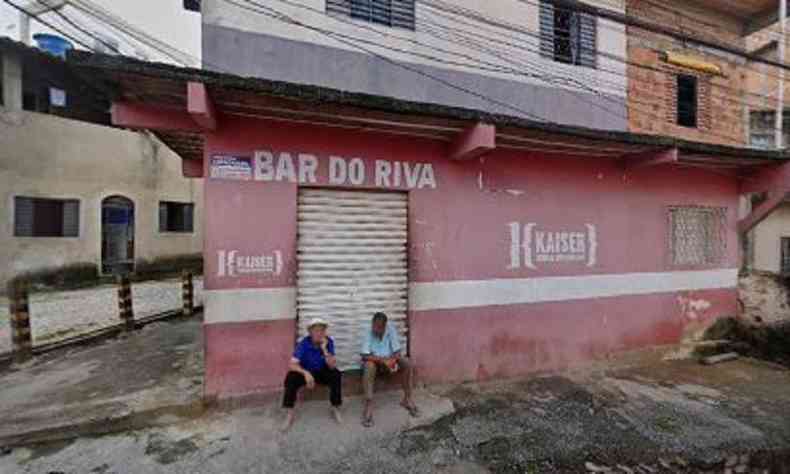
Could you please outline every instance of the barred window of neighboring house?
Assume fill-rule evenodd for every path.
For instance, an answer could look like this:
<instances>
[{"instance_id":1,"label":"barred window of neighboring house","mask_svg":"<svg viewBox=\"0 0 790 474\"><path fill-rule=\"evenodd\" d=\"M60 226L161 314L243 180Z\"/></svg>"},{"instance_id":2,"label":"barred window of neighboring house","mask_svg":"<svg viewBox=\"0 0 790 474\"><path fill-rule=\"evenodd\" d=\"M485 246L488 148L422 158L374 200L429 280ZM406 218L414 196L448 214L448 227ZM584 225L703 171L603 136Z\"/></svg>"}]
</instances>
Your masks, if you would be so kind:
<instances>
[{"instance_id":1,"label":"barred window of neighboring house","mask_svg":"<svg viewBox=\"0 0 790 474\"><path fill-rule=\"evenodd\" d=\"M669 242L672 265L700 265L717 264L723 261L726 251L726 207L709 207L679 206L669 208Z\"/></svg>"},{"instance_id":2,"label":"barred window of neighboring house","mask_svg":"<svg viewBox=\"0 0 790 474\"><path fill-rule=\"evenodd\" d=\"M790 237L781 237L780 243L781 247L781 275L790 275Z\"/></svg>"},{"instance_id":3,"label":"barred window of neighboring house","mask_svg":"<svg viewBox=\"0 0 790 474\"><path fill-rule=\"evenodd\" d=\"M751 147L765 149L770 149L775 148L776 137L775 130L775 111L750 111L750 118L749 139ZM782 138L784 144L790 143L790 109L784 110Z\"/></svg>"},{"instance_id":4,"label":"barred window of neighboring house","mask_svg":"<svg viewBox=\"0 0 790 474\"><path fill-rule=\"evenodd\" d=\"M14 236L19 237L79 237L79 200L70 200L42 198L14 197Z\"/></svg>"},{"instance_id":5,"label":"barred window of neighboring house","mask_svg":"<svg viewBox=\"0 0 790 474\"><path fill-rule=\"evenodd\" d=\"M189 233L193 232L193 228L194 204L190 203L184 203L165 201L159 202L159 228L160 232L178 232Z\"/></svg>"},{"instance_id":6,"label":"barred window of neighboring house","mask_svg":"<svg viewBox=\"0 0 790 474\"><path fill-rule=\"evenodd\" d=\"M698 81L695 76L687 75L677 75L677 124L686 127L696 128L698 122L697 118L698 104Z\"/></svg>"},{"instance_id":7,"label":"barred window of neighboring house","mask_svg":"<svg viewBox=\"0 0 790 474\"><path fill-rule=\"evenodd\" d=\"M556 7L549 1L541 1L539 10L540 22L541 56L559 62L593 68L596 68L597 50L597 18L587 13Z\"/></svg>"},{"instance_id":8,"label":"barred window of neighboring house","mask_svg":"<svg viewBox=\"0 0 790 474\"><path fill-rule=\"evenodd\" d=\"M0 106L4 106L4 90L3 86L4 68L4 59L2 54L0 54Z\"/></svg>"},{"instance_id":9,"label":"barred window of neighboring house","mask_svg":"<svg viewBox=\"0 0 790 474\"><path fill-rule=\"evenodd\" d=\"M354 19L387 26L415 30L415 0L326 0L326 11L330 14L348 16Z\"/></svg>"}]
</instances>

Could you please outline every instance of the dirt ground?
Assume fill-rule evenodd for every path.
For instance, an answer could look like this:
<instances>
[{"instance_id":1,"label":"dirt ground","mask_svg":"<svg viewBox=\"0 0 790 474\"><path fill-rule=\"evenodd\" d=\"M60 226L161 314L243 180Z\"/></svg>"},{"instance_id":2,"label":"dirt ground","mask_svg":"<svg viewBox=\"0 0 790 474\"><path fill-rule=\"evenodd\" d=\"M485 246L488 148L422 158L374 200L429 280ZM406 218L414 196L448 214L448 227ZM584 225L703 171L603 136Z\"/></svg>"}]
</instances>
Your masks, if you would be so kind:
<instances>
[{"instance_id":1,"label":"dirt ground","mask_svg":"<svg viewBox=\"0 0 790 474\"><path fill-rule=\"evenodd\" d=\"M344 425L330 423L325 400L305 402L296 428L285 436L276 432L282 416L275 403L267 407L210 413L201 418L176 425L91 438L80 438L63 444L17 448L0 457L0 472L209 473L280 473L284 472L347 473L499 473L582 472L660 473L678 472L761 473L790 472L790 371L780 366L747 358L706 367L691 359L632 365L601 364L571 371L494 383L434 387L420 391L420 399L431 417L415 425L397 405L398 392L383 393L377 426L369 431L359 425L360 400L347 400Z\"/></svg>"}]
</instances>

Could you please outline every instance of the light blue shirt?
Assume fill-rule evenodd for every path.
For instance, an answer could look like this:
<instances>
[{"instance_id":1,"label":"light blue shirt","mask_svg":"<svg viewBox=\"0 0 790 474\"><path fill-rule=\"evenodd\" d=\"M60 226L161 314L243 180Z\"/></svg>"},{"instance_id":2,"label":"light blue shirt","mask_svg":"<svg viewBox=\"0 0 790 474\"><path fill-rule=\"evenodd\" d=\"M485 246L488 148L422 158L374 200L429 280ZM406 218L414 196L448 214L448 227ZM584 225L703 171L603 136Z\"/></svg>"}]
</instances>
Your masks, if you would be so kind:
<instances>
[{"instance_id":1,"label":"light blue shirt","mask_svg":"<svg viewBox=\"0 0 790 474\"><path fill-rule=\"evenodd\" d=\"M374 335L371 326L364 337L361 352L364 355L371 355L379 357L389 357L401 350L401 346L398 333L396 329L391 324L387 324L383 337L380 339Z\"/></svg>"}]
</instances>

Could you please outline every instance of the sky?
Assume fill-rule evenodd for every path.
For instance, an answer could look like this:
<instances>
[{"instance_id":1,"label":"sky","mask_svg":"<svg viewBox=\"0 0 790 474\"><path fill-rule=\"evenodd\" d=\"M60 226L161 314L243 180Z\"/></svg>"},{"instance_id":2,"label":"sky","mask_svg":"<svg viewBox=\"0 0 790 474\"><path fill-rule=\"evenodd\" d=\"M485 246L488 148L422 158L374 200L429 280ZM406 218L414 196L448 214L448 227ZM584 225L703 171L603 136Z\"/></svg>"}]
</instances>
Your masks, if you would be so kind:
<instances>
[{"instance_id":1,"label":"sky","mask_svg":"<svg viewBox=\"0 0 790 474\"><path fill-rule=\"evenodd\" d=\"M190 56L200 58L201 46L200 34L201 30L200 13L183 10L182 0L90 0L95 4L109 11L153 37L164 42ZM108 36L120 42L120 52L127 55L143 56L156 61L169 61L167 57L147 46L143 45L70 6L63 9L62 13L84 28L102 36ZM7 36L19 41L19 12L9 5L4 0L0 0L0 36ZM66 23L61 17L53 13L47 13L41 18L92 46L95 40ZM33 20L31 24L31 33L45 32L59 34ZM21 6L28 4L30 0L9 0ZM85 48L75 44L79 48Z\"/></svg>"}]
</instances>

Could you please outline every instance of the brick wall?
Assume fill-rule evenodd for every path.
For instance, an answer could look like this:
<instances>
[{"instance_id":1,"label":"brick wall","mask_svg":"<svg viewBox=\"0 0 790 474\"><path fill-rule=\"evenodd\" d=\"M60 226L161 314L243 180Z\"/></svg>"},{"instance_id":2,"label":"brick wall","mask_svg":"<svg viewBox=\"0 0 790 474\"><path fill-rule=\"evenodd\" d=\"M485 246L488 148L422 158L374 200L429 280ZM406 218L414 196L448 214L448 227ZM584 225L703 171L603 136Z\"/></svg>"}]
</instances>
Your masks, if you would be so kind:
<instances>
[{"instance_id":1,"label":"brick wall","mask_svg":"<svg viewBox=\"0 0 790 474\"><path fill-rule=\"evenodd\" d=\"M690 140L738 145L746 144L746 111L743 104L747 70L743 61L736 57L695 47L689 47L674 39L629 26L627 30L628 37L627 52L629 63L627 69L629 130L633 132L666 135ZM739 35L740 24L737 19L692 7L681 1L628 0L626 14L713 41L743 47L746 41ZM677 74L692 75L698 78L697 128L677 126ZM722 70L722 75L709 74L669 64L665 59L665 50L681 53L718 65Z\"/></svg>"}]
</instances>

